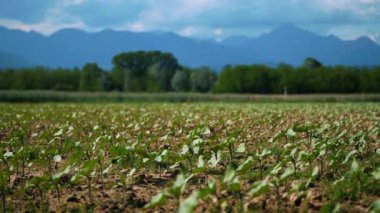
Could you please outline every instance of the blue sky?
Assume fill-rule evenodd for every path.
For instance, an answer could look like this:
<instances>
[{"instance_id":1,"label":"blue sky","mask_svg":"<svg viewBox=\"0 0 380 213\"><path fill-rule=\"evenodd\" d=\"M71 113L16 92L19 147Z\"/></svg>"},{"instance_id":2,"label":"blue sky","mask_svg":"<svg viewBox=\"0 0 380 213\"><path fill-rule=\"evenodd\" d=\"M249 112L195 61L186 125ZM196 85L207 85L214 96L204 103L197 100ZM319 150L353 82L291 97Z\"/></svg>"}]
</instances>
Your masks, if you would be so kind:
<instances>
[{"instance_id":1,"label":"blue sky","mask_svg":"<svg viewBox=\"0 0 380 213\"><path fill-rule=\"evenodd\" d=\"M0 0L0 26L28 31L33 30L47 35L63 28L76 28L88 31L95 31L106 29L141 31L169 31L191 37L221 39L233 35L240 35L257 36L263 33L268 32L285 23L292 23L301 27L322 35L333 34L344 39L352 39L365 35L374 40L380 41L380 0Z\"/></svg>"}]
</instances>

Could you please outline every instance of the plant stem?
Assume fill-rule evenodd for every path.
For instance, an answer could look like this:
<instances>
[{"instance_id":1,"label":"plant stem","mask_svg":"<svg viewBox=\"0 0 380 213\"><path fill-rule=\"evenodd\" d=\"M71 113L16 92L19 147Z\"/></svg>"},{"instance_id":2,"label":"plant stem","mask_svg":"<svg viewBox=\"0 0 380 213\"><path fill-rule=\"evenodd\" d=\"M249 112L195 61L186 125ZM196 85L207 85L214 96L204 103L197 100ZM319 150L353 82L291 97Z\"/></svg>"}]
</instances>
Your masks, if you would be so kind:
<instances>
[{"instance_id":1,"label":"plant stem","mask_svg":"<svg viewBox=\"0 0 380 213\"><path fill-rule=\"evenodd\" d=\"M324 169L323 156L320 161L320 165L321 169L320 174L322 178L324 171Z\"/></svg>"},{"instance_id":2,"label":"plant stem","mask_svg":"<svg viewBox=\"0 0 380 213\"><path fill-rule=\"evenodd\" d=\"M86 178L88 179L88 190L90 202L91 205L93 202L92 194L91 183L91 178L90 177Z\"/></svg>"},{"instance_id":3,"label":"plant stem","mask_svg":"<svg viewBox=\"0 0 380 213\"><path fill-rule=\"evenodd\" d=\"M56 183L55 186L57 193L57 204L58 204L57 208L59 208L60 204L60 192L58 183Z\"/></svg>"},{"instance_id":4,"label":"plant stem","mask_svg":"<svg viewBox=\"0 0 380 213\"><path fill-rule=\"evenodd\" d=\"M308 159L309 165L309 171L310 175L309 173L310 177L312 174L312 161L309 155Z\"/></svg>"},{"instance_id":5,"label":"plant stem","mask_svg":"<svg viewBox=\"0 0 380 213\"><path fill-rule=\"evenodd\" d=\"M1 189L1 193L2 203L2 212L5 213L6 211L6 200L5 193L4 189Z\"/></svg>"},{"instance_id":6,"label":"plant stem","mask_svg":"<svg viewBox=\"0 0 380 213\"><path fill-rule=\"evenodd\" d=\"M281 212L280 209L281 202L280 195L279 185L276 183L276 187L275 185L276 189L276 193L277 207L277 212Z\"/></svg>"},{"instance_id":7,"label":"plant stem","mask_svg":"<svg viewBox=\"0 0 380 213\"><path fill-rule=\"evenodd\" d=\"M260 175L261 180L263 180L263 176L262 165L262 161L263 160L259 159L259 163Z\"/></svg>"},{"instance_id":8,"label":"plant stem","mask_svg":"<svg viewBox=\"0 0 380 213\"><path fill-rule=\"evenodd\" d=\"M159 178L161 181L161 165L159 163Z\"/></svg>"},{"instance_id":9,"label":"plant stem","mask_svg":"<svg viewBox=\"0 0 380 213\"><path fill-rule=\"evenodd\" d=\"M40 196L41 208L42 210L43 202L44 202L43 198L43 194L42 190L38 185L37 188Z\"/></svg>"},{"instance_id":10,"label":"plant stem","mask_svg":"<svg viewBox=\"0 0 380 213\"><path fill-rule=\"evenodd\" d=\"M187 157L188 160L190 165L190 170L192 173L193 167L192 161L190 157Z\"/></svg>"},{"instance_id":11,"label":"plant stem","mask_svg":"<svg viewBox=\"0 0 380 213\"><path fill-rule=\"evenodd\" d=\"M233 158L233 149L231 144L227 147L229 148L230 160L230 164L232 164Z\"/></svg>"},{"instance_id":12,"label":"plant stem","mask_svg":"<svg viewBox=\"0 0 380 213\"><path fill-rule=\"evenodd\" d=\"M244 213L244 197L242 193L240 192L239 192L240 206L239 213Z\"/></svg>"},{"instance_id":13,"label":"plant stem","mask_svg":"<svg viewBox=\"0 0 380 213\"><path fill-rule=\"evenodd\" d=\"M297 172L296 159L292 158L292 161L294 169L294 174L297 178Z\"/></svg>"}]
</instances>

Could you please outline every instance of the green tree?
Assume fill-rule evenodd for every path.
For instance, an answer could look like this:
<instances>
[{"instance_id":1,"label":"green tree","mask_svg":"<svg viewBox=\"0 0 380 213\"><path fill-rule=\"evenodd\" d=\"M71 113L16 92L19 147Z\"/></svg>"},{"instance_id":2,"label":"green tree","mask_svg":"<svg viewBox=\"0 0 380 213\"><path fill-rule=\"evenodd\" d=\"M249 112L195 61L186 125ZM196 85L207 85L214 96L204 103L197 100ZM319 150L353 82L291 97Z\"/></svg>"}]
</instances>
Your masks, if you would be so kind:
<instances>
[{"instance_id":1,"label":"green tree","mask_svg":"<svg viewBox=\"0 0 380 213\"><path fill-rule=\"evenodd\" d=\"M135 52L123 53L116 55L113 59L114 68L113 69L114 82L117 89L127 91L169 91L171 88L171 80L175 72L179 67L177 60L171 53L163 53L159 51L139 51Z\"/></svg>"},{"instance_id":2,"label":"green tree","mask_svg":"<svg viewBox=\"0 0 380 213\"><path fill-rule=\"evenodd\" d=\"M180 69L176 71L172 79L171 84L173 90L179 92L184 92L189 91L191 87L190 76L191 71L190 71L186 69Z\"/></svg>"},{"instance_id":3,"label":"green tree","mask_svg":"<svg viewBox=\"0 0 380 213\"><path fill-rule=\"evenodd\" d=\"M224 93L242 93L243 91L244 82L246 69L248 69L248 66L243 65L239 65L234 67L232 66L227 66L223 69L219 75L218 80L215 85L214 90L215 92Z\"/></svg>"},{"instance_id":4,"label":"green tree","mask_svg":"<svg viewBox=\"0 0 380 213\"><path fill-rule=\"evenodd\" d=\"M245 72L243 89L242 93L270 93L271 91L272 84L275 82L274 78L275 76L270 75L272 71L270 68L262 65L252 65L254 66L249 66L247 70Z\"/></svg>"},{"instance_id":5,"label":"green tree","mask_svg":"<svg viewBox=\"0 0 380 213\"><path fill-rule=\"evenodd\" d=\"M193 91L200 92L207 92L211 90L216 81L217 77L216 75L210 68L206 67L202 67L192 71L191 76L191 87Z\"/></svg>"},{"instance_id":6,"label":"green tree","mask_svg":"<svg viewBox=\"0 0 380 213\"><path fill-rule=\"evenodd\" d=\"M275 93L280 93L287 94L288 92L288 88L290 87L289 82L290 84L289 79L294 69L291 65L281 63L273 72L275 72L277 76L278 74L278 79L279 79L278 83L274 86L273 91L277 92Z\"/></svg>"},{"instance_id":7,"label":"green tree","mask_svg":"<svg viewBox=\"0 0 380 213\"><path fill-rule=\"evenodd\" d=\"M102 83L103 73L102 69L98 67L99 66L95 63L89 63L84 66L81 72L80 79L80 84L79 89L82 91L99 91L103 89Z\"/></svg>"},{"instance_id":8,"label":"green tree","mask_svg":"<svg viewBox=\"0 0 380 213\"><path fill-rule=\"evenodd\" d=\"M311 57L309 57L305 59L303 65L301 66L308 68L317 68L323 66L323 64L316 59Z\"/></svg>"}]
</instances>

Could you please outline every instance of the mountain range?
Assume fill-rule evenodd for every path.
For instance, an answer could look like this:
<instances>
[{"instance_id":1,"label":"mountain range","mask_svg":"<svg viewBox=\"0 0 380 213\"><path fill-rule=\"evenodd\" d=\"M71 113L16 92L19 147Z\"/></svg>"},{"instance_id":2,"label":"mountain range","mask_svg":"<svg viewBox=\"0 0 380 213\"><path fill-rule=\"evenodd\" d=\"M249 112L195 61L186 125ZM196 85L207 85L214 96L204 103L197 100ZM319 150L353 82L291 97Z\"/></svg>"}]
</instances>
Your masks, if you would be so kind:
<instances>
[{"instance_id":1,"label":"mountain range","mask_svg":"<svg viewBox=\"0 0 380 213\"><path fill-rule=\"evenodd\" d=\"M167 32L137 32L106 30L94 33L90 33L75 29L63 29L49 36L45 36L32 31L28 32L0 27L0 68L14 68L35 66L58 67L67 68L80 67L89 62L94 62L106 69L112 69L112 57L117 54L123 52L142 50L159 50L172 53L178 59L180 64L192 67L207 66L218 69L228 64L258 64L275 65L279 63L285 63L297 66L301 64L306 57L313 57L327 65L370 66L380 65L380 45L374 42L367 37L361 37L355 40L344 41L334 36L321 36L293 25L282 25L271 32L257 37L233 36L225 39L220 42L190 38Z\"/></svg>"}]
</instances>

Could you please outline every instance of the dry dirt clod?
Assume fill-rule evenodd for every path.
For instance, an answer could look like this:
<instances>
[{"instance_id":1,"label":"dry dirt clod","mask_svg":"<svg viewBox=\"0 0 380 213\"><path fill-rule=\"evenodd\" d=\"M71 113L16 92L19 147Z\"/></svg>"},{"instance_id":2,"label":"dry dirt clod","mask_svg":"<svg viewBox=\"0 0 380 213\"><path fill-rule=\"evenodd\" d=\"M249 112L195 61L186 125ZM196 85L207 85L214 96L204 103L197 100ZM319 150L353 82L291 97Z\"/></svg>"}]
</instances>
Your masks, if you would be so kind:
<instances>
[{"instance_id":1,"label":"dry dirt clod","mask_svg":"<svg viewBox=\"0 0 380 213\"><path fill-rule=\"evenodd\" d=\"M65 201L70 202L79 203L79 199L75 196L72 196L70 197Z\"/></svg>"}]
</instances>

